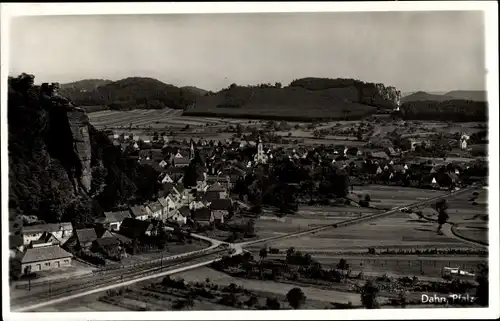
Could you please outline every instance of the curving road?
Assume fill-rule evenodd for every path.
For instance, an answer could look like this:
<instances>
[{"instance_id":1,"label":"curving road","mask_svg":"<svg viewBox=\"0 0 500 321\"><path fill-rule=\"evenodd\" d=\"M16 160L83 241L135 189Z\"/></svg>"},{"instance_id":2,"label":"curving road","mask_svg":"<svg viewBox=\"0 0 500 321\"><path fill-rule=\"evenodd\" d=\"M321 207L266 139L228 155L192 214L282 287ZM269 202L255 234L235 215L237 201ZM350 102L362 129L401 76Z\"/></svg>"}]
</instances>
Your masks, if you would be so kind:
<instances>
[{"instance_id":1,"label":"curving road","mask_svg":"<svg viewBox=\"0 0 500 321\"><path fill-rule=\"evenodd\" d=\"M375 219L385 217L398 212L404 207L411 208L428 204L442 198L447 198L470 191L477 186L473 186L418 202L413 203L409 205L395 208L386 212L373 214L362 217L350 219L342 222L318 227L303 231L240 243L229 243L213 239L196 234L191 234L192 237L211 242L212 245L208 248L203 250L184 254L176 256L174 260L181 260L181 263L174 263L171 266L161 267L159 271L148 265L148 269L135 271L128 277L129 279L111 284L103 283L96 283L91 289L87 288L82 288L79 293L75 288L76 293L55 298L49 298L48 300L27 306L22 306L29 302L33 302L39 300L38 298L29 296L27 302L19 301L10 303L18 306L15 312L31 311L38 308L59 303L80 297L128 285L139 282L185 271L208 265L216 261L221 259L220 255L228 255L226 250L221 250L214 253L207 253L220 247L227 246L232 250L231 256L237 255L245 252L244 247L279 239L302 236L311 233L333 228L338 228L364 222ZM217 257L208 257L216 253ZM147 272L148 276L140 276ZM194 264L193 260L199 261ZM181 267L178 265L186 265ZM167 271L163 271L166 267Z\"/></svg>"}]
</instances>

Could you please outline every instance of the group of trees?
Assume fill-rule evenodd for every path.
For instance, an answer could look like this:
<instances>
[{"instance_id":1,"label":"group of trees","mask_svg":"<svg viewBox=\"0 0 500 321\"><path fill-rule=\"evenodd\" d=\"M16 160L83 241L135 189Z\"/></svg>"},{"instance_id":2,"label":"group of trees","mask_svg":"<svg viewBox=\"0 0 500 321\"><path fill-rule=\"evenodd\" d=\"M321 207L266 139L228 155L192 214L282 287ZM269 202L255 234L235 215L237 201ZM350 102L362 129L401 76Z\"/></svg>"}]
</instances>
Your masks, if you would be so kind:
<instances>
[{"instance_id":1,"label":"group of trees","mask_svg":"<svg viewBox=\"0 0 500 321\"><path fill-rule=\"evenodd\" d=\"M298 198L302 196L312 200L313 196L319 198L326 198L344 197L348 194L349 182L349 175L345 170L336 168L329 163L324 163L314 168L310 166L301 165L285 158L275 160L271 169L266 174L264 169L258 170L256 172L238 180L235 184L232 192L242 198L246 197L255 206L269 205L278 208L280 212L285 214L297 211Z\"/></svg>"},{"instance_id":2,"label":"group of trees","mask_svg":"<svg viewBox=\"0 0 500 321\"><path fill-rule=\"evenodd\" d=\"M441 120L465 122L476 121L488 121L488 106L487 102L466 100L448 100L446 101L411 101L402 104L399 114L404 120Z\"/></svg>"}]
</instances>

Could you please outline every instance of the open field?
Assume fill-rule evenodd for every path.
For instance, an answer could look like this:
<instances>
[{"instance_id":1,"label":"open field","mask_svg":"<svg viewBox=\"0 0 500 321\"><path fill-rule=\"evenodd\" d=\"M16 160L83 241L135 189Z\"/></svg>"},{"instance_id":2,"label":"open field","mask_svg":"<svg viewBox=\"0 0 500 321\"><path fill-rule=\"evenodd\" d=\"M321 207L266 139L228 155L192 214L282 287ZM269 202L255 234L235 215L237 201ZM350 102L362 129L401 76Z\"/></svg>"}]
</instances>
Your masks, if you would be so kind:
<instances>
[{"instance_id":1,"label":"open field","mask_svg":"<svg viewBox=\"0 0 500 321\"><path fill-rule=\"evenodd\" d=\"M356 256L329 255L328 253L310 253L315 260L321 264L323 269L335 269L341 258L345 259L349 265L352 274L355 275L360 272L367 276L372 275L379 275L387 274L394 277L400 277L417 275L421 276L441 278L442 267L458 267L467 271L473 271L477 270L479 264L484 264L488 262L488 257L474 256L428 256L406 255L391 256L382 254L378 255ZM284 259L287 255L283 253L278 255L271 254L267 256L269 259L278 258ZM258 257L257 251L254 255Z\"/></svg>"},{"instance_id":2,"label":"open field","mask_svg":"<svg viewBox=\"0 0 500 321\"><path fill-rule=\"evenodd\" d=\"M264 238L306 230L322 225L332 224L352 218L367 215L376 212L375 210L350 206L300 206L299 211L295 214L279 218L272 212L263 213L259 218L255 219L255 228L259 238Z\"/></svg>"},{"instance_id":3,"label":"open field","mask_svg":"<svg viewBox=\"0 0 500 321\"><path fill-rule=\"evenodd\" d=\"M238 279L229 276L209 268L199 268L192 271L184 272L174 275L173 280L182 278L193 287L196 282L212 288L210 292L217 296L211 300L200 296L195 296L193 307L186 307L181 310L228 310L251 309L244 304L251 296L255 296L257 300L254 306L265 306L267 298L277 298L282 308L289 308L285 295L294 285L273 282L270 289L262 290L262 286L258 281ZM185 299L189 291L160 286L161 278L153 281L138 283L123 289L121 293L109 296L104 292L69 301L60 304L38 309L43 312L76 312L99 311L168 311L175 310L174 306L177 301ZM310 288L302 288L308 297L303 308L310 309L323 309L332 308L330 302L343 302L346 297L356 302L356 294ZM236 296L241 303L235 307L219 304L217 299L224 293L222 289L232 283L238 286L243 286L246 291L237 291ZM104 296L106 296L105 300L98 300ZM206 284L207 278L211 284ZM336 293L336 297L331 295Z\"/></svg>"},{"instance_id":4,"label":"open field","mask_svg":"<svg viewBox=\"0 0 500 321\"><path fill-rule=\"evenodd\" d=\"M408 187L375 185L368 185L366 186L354 186L353 190L353 194L350 194L350 198L356 200L359 196L364 197L368 194L371 199L370 205L379 208L389 208L406 205L427 199L434 197L440 194L443 195L447 192L432 190L420 189Z\"/></svg>"},{"instance_id":5,"label":"open field","mask_svg":"<svg viewBox=\"0 0 500 321\"><path fill-rule=\"evenodd\" d=\"M268 246L282 250L292 247L305 252L324 251L362 251L372 247L378 249L390 248L395 249L455 248L471 248L472 245L462 243L459 239L436 234L437 224L429 221L415 219L412 215L405 213L396 213L391 216L370 222L335 229L331 229L306 236L267 242ZM357 194L363 196L369 194L372 200L370 205L382 208L389 208L406 205L433 197L438 193L445 193L440 191L372 185L355 188L353 198ZM275 234L281 232L279 225L282 224L281 229L289 232L295 217L291 215L287 218L289 223L266 220L265 222L257 221L258 225L257 232L263 233L267 229ZM316 224L317 220L324 219L325 215L312 214L310 219ZM297 220L304 220L300 215Z\"/></svg>"},{"instance_id":6,"label":"open field","mask_svg":"<svg viewBox=\"0 0 500 321\"><path fill-rule=\"evenodd\" d=\"M226 274L207 267L204 267L199 269L183 272L175 275L176 278L182 278L186 281L199 282L203 282L208 277L212 283L223 285L228 285L232 283L243 287L246 289L253 291L267 292L269 296L275 296L283 299L287 292L297 286L292 284L276 282L267 280L259 280L235 278ZM340 291L328 290L306 286L300 286L300 287L308 299L304 308L325 308L330 302L341 303L348 303L350 300L354 306L361 304L359 294ZM288 304L282 304L285 308Z\"/></svg>"}]
</instances>

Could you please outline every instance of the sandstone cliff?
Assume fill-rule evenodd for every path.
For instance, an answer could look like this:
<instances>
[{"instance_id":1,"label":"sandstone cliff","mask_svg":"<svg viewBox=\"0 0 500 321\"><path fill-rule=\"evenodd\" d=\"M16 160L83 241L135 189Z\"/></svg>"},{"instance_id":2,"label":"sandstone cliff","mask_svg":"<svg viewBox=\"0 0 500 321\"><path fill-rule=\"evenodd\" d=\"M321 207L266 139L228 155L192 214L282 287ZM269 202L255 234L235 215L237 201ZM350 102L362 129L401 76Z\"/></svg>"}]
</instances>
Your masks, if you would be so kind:
<instances>
[{"instance_id":1,"label":"sandstone cliff","mask_svg":"<svg viewBox=\"0 0 500 321\"><path fill-rule=\"evenodd\" d=\"M50 85L46 84L42 84L41 91L41 104L49 114L50 129L49 134L54 139L50 140L49 147L53 152L61 160L71 179L76 193L83 192L87 194L90 190L92 178L91 175L91 148L89 134L89 128L90 124L88 116L81 108L73 106L68 100L60 96L57 91L59 86L56 82Z\"/></svg>"},{"instance_id":2,"label":"sandstone cliff","mask_svg":"<svg viewBox=\"0 0 500 321\"><path fill-rule=\"evenodd\" d=\"M86 113L81 110L71 110L67 112L68 122L71 130L73 143L73 151L76 155L77 160L79 161L81 170L78 177L76 177L78 185L82 187L86 193L90 191L92 179L91 160L91 150L89 132L89 119Z\"/></svg>"},{"instance_id":3,"label":"sandstone cliff","mask_svg":"<svg viewBox=\"0 0 500 321\"><path fill-rule=\"evenodd\" d=\"M9 213L11 217L19 215L35 216L39 219L51 223L66 221L72 222L74 227L82 229L105 211L113 210L118 206L132 202L141 203L154 197L161 186L150 182L156 182L157 174L154 169L146 167L126 158L118 147L114 146L105 133L96 129L90 124L86 113L79 107L74 106L71 102L58 94L58 84L43 84L39 86L34 85L34 75L23 74L17 77L8 77L8 132L9 168Z\"/></svg>"}]
</instances>

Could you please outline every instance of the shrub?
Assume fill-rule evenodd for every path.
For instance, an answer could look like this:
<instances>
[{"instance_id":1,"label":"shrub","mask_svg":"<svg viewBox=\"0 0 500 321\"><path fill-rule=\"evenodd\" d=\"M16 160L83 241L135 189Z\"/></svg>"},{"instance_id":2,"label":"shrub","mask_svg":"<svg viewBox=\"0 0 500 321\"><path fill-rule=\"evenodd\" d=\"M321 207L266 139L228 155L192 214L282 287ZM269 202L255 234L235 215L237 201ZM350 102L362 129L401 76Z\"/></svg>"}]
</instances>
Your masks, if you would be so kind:
<instances>
[{"instance_id":1,"label":"shrub","mask_svg":"<svg viewBox=\"0 0 500 321\"><path fill-rule=\"evenodd\" d=\"M359 200L359 205L362 207L369 207L369 202L365 200L361 200L360 202Z\"/></svg>"}]
</instances>

